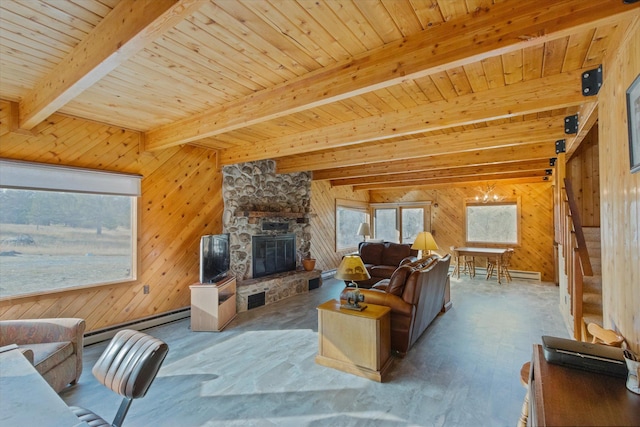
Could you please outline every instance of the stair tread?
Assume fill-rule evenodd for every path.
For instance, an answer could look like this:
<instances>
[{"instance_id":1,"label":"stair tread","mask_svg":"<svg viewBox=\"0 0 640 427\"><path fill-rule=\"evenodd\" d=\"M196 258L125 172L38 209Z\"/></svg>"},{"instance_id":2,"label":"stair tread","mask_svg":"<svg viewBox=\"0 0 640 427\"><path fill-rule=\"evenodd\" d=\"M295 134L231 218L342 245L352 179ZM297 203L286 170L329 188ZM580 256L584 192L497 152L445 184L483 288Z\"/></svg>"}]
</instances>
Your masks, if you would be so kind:
<instances>
[{"instance_id":1,"label":"stair tread","mask_svg":"<svg viewBox=\"0 0 640 427\"><path fill-rule=\"evenodd\" d=\"M602 302L602 297L601 293L591 292L583 292L583 302L588 302L593 303Z\"/></svg>"},{"instance_id":2,"label":"stair tread","mask_svg":"<svg viewBox=\"0 0 640 427\"><path fill-rule=\"evenodd\" d=\"M583 314L583 321L587 324L591 323L595 323L601 326L603 325L603 318L602 314L584 313Z\"/></svg>"}]
</instances>

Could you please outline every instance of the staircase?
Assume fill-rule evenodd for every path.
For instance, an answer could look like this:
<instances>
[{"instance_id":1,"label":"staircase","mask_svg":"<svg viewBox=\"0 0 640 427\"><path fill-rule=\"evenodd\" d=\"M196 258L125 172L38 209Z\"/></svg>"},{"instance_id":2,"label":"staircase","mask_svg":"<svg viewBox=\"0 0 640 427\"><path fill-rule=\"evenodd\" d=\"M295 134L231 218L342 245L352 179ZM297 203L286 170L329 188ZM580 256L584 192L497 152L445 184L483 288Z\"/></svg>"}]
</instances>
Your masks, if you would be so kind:
<instances>
[{"instance_id":1,"label":"staircase","mask_svg":"<svg viewBox=\"0 0 640 427\"><path fill-rule=\"evenodd\" d=\"M602 289L601 246L600 227L583 227L583 231L593 272L593 276L583 276L583 325L582 336L583 340L590 340L591 337L586 330L586 324L593 322L603 327L602 294Z\"/></svg>"}]
</instances>

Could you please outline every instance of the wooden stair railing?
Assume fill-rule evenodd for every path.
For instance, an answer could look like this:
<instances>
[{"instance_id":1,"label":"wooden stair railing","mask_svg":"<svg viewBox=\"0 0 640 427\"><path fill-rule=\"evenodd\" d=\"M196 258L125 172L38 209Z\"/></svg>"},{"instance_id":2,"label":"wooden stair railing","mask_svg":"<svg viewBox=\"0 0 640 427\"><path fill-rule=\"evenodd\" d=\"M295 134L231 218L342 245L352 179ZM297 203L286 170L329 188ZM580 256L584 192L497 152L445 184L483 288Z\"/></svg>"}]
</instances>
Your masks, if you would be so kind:
<instances>
[{"instance_id":1,"label":"wooden stair railing","mask_svg":"<svg viewBox=\"0 0 640 427\"><path fill-rule=\"evenodd\" d=\"M571 307L573 318L574 339L578 340L582 340L584 335L583 306L583 276L593 276L591 263L581 223L579 211L575 199L570 180L566 177L564 181L568 207L567 230L573 228L573 232L567 234L567 249L565 253L568 268L569 290L572 302Z\"/></svg>"},{"instance_id":2,"label":"wooden stair railing","mask_svg":"<svg viewBox=\"0 0 640 427\"><path fill-rule=\"evenodd\" d=\"M581 341L583 341L585 333L584 334L583 307L583 276L580 264L580 260L576 253L578 251L574 249L573 260L573 292L572 305L574 329L574 339Z\"/></svg>"},{"instance_id":3,"label":"wooden stair railing","mask_svg":"<svg viewBox=\"0 0 640 427\"><path fill-rule=\"evenodd\" d=\"M581 223L579 212L571 185L571 181L566 177L564 180L568 203L576 239L577 250L580 258L583 275L588 276L592 276L593 274L592 268Z\"/></svg>"}]
</instances>

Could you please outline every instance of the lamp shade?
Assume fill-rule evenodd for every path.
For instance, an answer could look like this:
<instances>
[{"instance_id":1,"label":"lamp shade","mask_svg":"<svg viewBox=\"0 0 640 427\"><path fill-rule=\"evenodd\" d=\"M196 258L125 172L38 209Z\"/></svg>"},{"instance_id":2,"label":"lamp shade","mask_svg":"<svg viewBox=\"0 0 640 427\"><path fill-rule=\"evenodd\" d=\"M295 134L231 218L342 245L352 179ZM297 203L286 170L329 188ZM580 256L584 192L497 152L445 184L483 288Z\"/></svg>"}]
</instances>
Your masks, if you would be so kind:
<instances>
[{"instance_id":1,"label":"lamp shade","mask_svg":"<svg viewBox=\"0 0 640 427\"><path fill-rule=\"evenodd\" d=\"M364 222L362 223L360 223L358 230L356 234L362 236L369 236L371 235L370 228L369 224Z\"/></svg>"},{"instance_id":2,"label":"lamp shade","mask_svg":"<svg viewBox=\"0 0 640 427\"><path fill-rule=\"evenodd\" d=\"M370 279L370 276L360 256L356 255L346 255L342 260L334 276L337 279L348 281L358 281Z\"/></svg>"},{"instance_id":3,"label":"lamp shade","mask_svg":"<svg viewBox=\"0 0 640 427\"><path fill-rule=\"evenodd\" d=\"M431 233L424 231L419 233L410 249L421 250L434 250L438 249L437 243L435 241Z\"/></svg>"}]
</instances>

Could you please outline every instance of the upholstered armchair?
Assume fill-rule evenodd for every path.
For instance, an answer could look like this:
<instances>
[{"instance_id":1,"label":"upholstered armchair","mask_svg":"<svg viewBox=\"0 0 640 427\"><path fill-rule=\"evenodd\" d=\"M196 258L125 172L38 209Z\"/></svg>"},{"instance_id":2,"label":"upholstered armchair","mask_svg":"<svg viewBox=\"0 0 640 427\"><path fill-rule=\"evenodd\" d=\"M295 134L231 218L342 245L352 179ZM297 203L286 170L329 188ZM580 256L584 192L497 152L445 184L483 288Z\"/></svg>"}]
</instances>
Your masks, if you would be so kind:
<instances>
[{"instance_id":1,"label":"upholstered armchair","mask_svg":"<svg viewBox=\"0 0 640 427\"><path fill-rule=\"evenodd\" d=\"M48 319L34 319L6 320L0 321L0 346L17 344L36 369L52 387L57 393L70 384L75 384L81 376L82 368L83 335L86 327L85 320L76 318L52 318Z\"/></svg>"}]
</instances>

